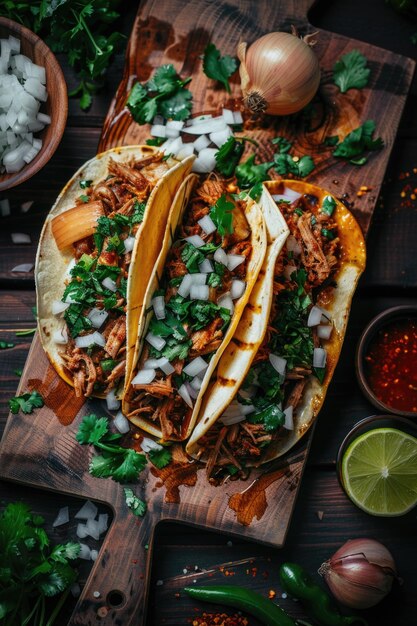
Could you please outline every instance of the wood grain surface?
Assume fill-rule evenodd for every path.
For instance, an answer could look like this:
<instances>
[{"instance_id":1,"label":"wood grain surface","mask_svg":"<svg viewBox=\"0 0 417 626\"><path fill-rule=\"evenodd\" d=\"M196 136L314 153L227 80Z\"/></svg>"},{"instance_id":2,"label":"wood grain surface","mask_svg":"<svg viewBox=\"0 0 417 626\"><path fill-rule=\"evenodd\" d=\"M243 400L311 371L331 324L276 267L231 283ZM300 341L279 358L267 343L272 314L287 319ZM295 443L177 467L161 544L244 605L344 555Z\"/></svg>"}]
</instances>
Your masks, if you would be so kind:
<instances>
[{"instance_id":1,"label":"wood grain surface","mask_svg":"<svg viewBox=\"0 0 417 626\"><path fill-rule=\"evenodd\" d=\"M145 543L152 545L154 526L159 519L185 519L191 522L196 511L195 493L199 493L195 487L183 485L180 489L181 501L179 505L174 503L164 504L162 500L170 490L165 485L157 486L164 478L156 476L145 477L141 487L150 499L151 507L149 516L132 531L127 520L117 514L112 528L114 533L109 535L100 554L100 561L94 565L92 578L89 580L71 623L78 624L96 623L98 610L108 607L107 615L101 619L101 623L137 624L143 613L144 579L149 580L149 558L146 565L143 549ZM90 477L86 471L88 460L86 451L74 445L75 424L66 428L58 427L52 411L48 410L42 413L42 419L38 424L35 419L15 417L9 420L1 461L3 475L19 481L78 495L112 503L119 510L121 488L109 481L98 481ZM229 3L220 7L214 3L218 9L211 12L199 11L194 20L193 14L189 10L185 16L184 11L178 10L178 4L174 2L158 3L146 2L141 4L139 14L141 21L135 26L134 33L140 46L140 54L150 56L152 61L147 64L155 67L162 62L167 48L166 43L155 51L152 47L165 31L166 24L172 27L173 40L167 62L173 62L185 75L193 71L192 93L197 94L198 84L205 89L207 81L197 67L199 62L193 46L191 56L183 68L181 60L175 59L175 44L178 40L178 50L189 49L184 39L185 35L178 24L179 15L189 23L204 24L204 29L208 34L208 39L201 35L206 44L211 39L225 52L233 53L236 24L245 31L245 36L254 38L271 28L271 24L281 27L294 22L307 31L313 29L305 23L305 12L310 3L298 2L278 3L271 8L270 4L263 11L260 2L257 7L257 26L252 30L253 22L253 3L245 2ZM375 197L357 201L358 206L354 208L363 226L368 226L369 220L395 134L396 127L404 101L406 89L400 93L396 86L397 93L387 92L376 83L373 87L378 87L379 97L373 101L377 108L372 119L381 120L382 133L387 146L386 150L371 161L373 165L358 171L356 180L345 167L334 162L326 163L328 156L320 162L318 177L311 177L312 182L322 182L329 178L328 169L332 165L331 176L333 178L334 166L343 168L338 175L341 179L333 190L338 195L348 192L350 198L355 196L359 185L363 183L375 185ZM21 201L25 198L32 199L36 193L37 208L33 214L30 225L25 224L33 238L33 245L25 247L13 247L9 244L9 253L17 256L22 263L22 254L33 254L33 249L36 243L36 228L40 227L46 208L41 199L51 198L51 188L58 188L69 176L72 159L78 163L83 153L88 154L99 137L99 130L90 129L86 132L77 128L70 128L67 133L61 151L57 153L57 159L53 168L54 176L49 178L49 185L43 196L43 182L34 180L34 187L23 189L19 196L14 196ZM337 435L353 421L357 410L366 411L366 405L358 393L357 402L350 403L345 412L340 415L339 397L343 399L343 387L347 381L352 382L352 343L344 347L347 352L342 362L344 367L334 383L339 385L339 391L331 395L333 404L326 408L319 420L318 430L323 418L323 430L319 442L327 438L328 428L334 418L334 412L337 411L339 425L337 431L330 431L334 438L326 448L324 457L322 449L317 449L316 458L318 463L328 463L334 459L334 452L338 446ZM408 84L411 78L412 64L403 58L383 51L372 51L357 42L353 43L342 37L330 35L322 30L321 34L326 37L333 55L338 54L337 50L346 51L351 47L360 47L375 64L374 69L378 73L378 61L383 59L383 66L391 63L397 67L396 73L402 71L404 81ZM332 509L335 502L340 502L340 523L335 528L333 539L329 537L325 540L326 550L342 540L346 525L344 514L347 498L335 487L333 479L326 482L315 481L314 477L307 476L307 483L311 488L314 481L314 493L321 494L325 488L327 496L319 496L317 503L310 504L310 512L315 505L323 507L323 502L327 500ZM32 356L22 382L22 386L39 375L45 376L47 369L46 361L40 361L39 347L34 343L32 354L36 354L36 364ZM209 98L207 107L201 102L193 108L195 112L217 110L222 107L224 94L212 84L204 97ZM22 319L18 324L25 324L30 321L30 297L26 299L27 304L21 304L20 293L16 292L15 296L7 295L8 303L3 310L14 304ZM241 541L239 537L246 533L245 527L237 526L233 510L228 510L225 501L215 503L230 521L223 528L233 533L237 527L235 541ZM265 129L266 135L282 133L290 137L294 136L294 123L286 122L274 128L270 127ZM23 282L21 288L28 288L28 284L31 279L30 275L24 277L11 275L7 265L4 261L0 268L3 273L0 278ZM116 585L111 586L113 581L117 581L117 589L122 590L127 602L116 607L112 607L109 598ZM385 106L382 106L381 93L390 100L390 110L394 109L393 122L383 124ZM40 469L28 462L26 450L36 448L37 453L36 462L47 459L47 463ZM126 536L129 543L129 550L119 549L116 557L110 546L119 545L119 536ZM369 298L367 310L371 316L378 306L385 307L387 302L386 298L377 303ZM299 153L308 152L310 136L296 142ZM367 115L374 110L362 102L358 105L357 114L363 122L362 114ZM28 344L26 339L19 348L13 350L13 360L21 358ZM171 556L177 567L178 559L184 553L184 545L178 545L178 550L173 549ZM268 532L277 531L284 537L287 527L271 523ZM210 520L214 529L218 523L217 509L213 506L211 509ZM247 535L257 535L260 522L256 521L248 527ZM164 623L158 612L153 612L149 619L150 624ZM28 436L24 439L25 447L20 440L21 428L27 432L37 433L36 436ZM357 311L357 330L364 324L364 313ZM202 539L202 531L190 531L185 535ZM77 469L72 475L68 473L62 459L70 463L71 467ZM9 231L14 229L13 220L18 224L20 218L16 215L10 219ZM153 33L148 49L139 36L148 37ZM93 600L92 593L93 589L100 589L101 598ZM295 518L293 528L298 529L302 528L302 520ZM219 561L225 560L219 558L222 549L220 548L211 555ZM391 280L397 285L400 281L394 277L393 269L389 269ZM184 478L192 483L194 479L192 469ZM321 88L326 95L326 89L331 89L325 78ZM108 128L109 117L113 118L115 107L111 107L106 123ZM248 546L246 550L262 551L261 547ZM289 481L299 478L297 471L293 471ZM330 70L334 59L329 55L327 69ZM152 22L150 28L148 19L153 16L161 22ZM207 4L192 2L189 5L193 8ZM294 451L294 459L297 464L297 454L304 451L302 446L301 450ZM131 565L131 554L137 555L136 563ZM282 19L283 9L294 11L286 14L286 18ZM77 142L77 152L68 149ZM200 54L205 44L195 48ZM142 71L146 64L142 58L140 64ZM358 529L352 528L351 532L355 533L362 526L359 522ZM137 74L142 79L147 79L147 74ZM9 333L13 332L10 324L5 329ZM271 505L268 501L267 513L271 513ZM308 557L308 563L314 564L314 558ZM14 444L19 439L18 454ZM392 74L388 74L388 82L392 83ZM162 538L165 531L168 538L170 530L162 531ZM156 555L158 560L163 558L160 552ZM112 126L109 138L117 126ZM415 276L411 278L411 262L410 264L410 280L415 280ZM238 86L236 82L234 89L238 94ZM298 462L298 469L305 464ZM120 114L120 120L124 120L124 114ZM123 135L123 143L129 141ZM228 29L229 19L233 26ZM308 536L303 545L308 545ZM158 598L153 589L153 598ZM266 517L260 526L265 525ZM165 14L165 6L167 18L162 19ZM102 138L100 146L105 145ZM5 259L12 260L6 254ZM393 265L387 262L387 268ZM157 586L154 579L151 584ZM271 485L266 488L271 492ZM400 272L398 266L394 271ZM97 121L101 117L97 113ZM10 387L14 383L11 378ZM238 4L238 10L233 8ZM327 49L322 52L327 55ZM78 113L77 122L80 118Z\"/></svg>"}]
</instances>

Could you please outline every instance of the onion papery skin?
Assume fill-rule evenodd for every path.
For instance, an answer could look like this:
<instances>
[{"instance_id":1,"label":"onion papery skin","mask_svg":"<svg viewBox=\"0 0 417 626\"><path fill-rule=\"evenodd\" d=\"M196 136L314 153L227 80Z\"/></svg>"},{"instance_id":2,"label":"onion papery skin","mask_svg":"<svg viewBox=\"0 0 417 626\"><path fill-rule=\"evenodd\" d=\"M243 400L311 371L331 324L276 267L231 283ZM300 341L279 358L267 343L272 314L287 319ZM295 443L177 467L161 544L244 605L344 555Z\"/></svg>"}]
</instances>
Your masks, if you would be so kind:
<instances>
[{"instance_id":1,"label":"onion papery skin","mask_svg":"<svg viewBox=\"0 0 417 626\"><path fill-rule=\"evenodd\" d=\"M305 107L313 98L318 88L320 81L320 69L317 57L309 45L297 36L288 33L274 32L265 35L256 41L246 50L246 44L240 44L238 48L238 56L241 62L240 68L241 84L245 105L254 113L267 113L273 115L286 115L294 113Z\"/></svg>"}]
</instances>

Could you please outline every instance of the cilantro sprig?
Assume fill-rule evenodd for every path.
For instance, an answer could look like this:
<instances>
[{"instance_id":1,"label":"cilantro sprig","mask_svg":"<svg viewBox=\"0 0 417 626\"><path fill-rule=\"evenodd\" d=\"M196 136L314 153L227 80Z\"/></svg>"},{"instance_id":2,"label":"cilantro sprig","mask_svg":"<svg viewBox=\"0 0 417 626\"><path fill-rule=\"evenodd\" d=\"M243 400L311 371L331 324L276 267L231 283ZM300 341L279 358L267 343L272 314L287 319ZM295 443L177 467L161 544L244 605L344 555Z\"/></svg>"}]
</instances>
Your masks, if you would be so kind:
<instances>
[{"instance_id":1,"label":"cilantro sprig","mask_svg":"<svg viewBox=\"0 0 417 626\"><path fill-rule=\"evenodd\" d=\"M172 456L171 451L167 448L163 447L160 449L152 449L148 452L148 456L153 465L159 469L166 467L172 461Z\"/></svg>"},{"instance_id":2,"label":"cilantro sprig","mask_svg":"<svg viewBox=\"0 0 417 626\"><path fill-rule=\"evenodd\" d=\"M368 151L374 151L382 149L384 145L382 138L373 138L376 126L374 120L367 120L363 125L353 130L338 144L333 152L333 156L348 160L355 165L364 165L367 161L367 157L363 154Z\"/></svg>"},{"instance_id":3,"label":"cilantro sprig","mask_svg":"<svg viewBox=\"0 0 417 626\"><path fill-rule=\"evenodd\" d=\"M300 157L294 157L287 153L274 154L274 168L281 176L285 176L289 174L292 174L297 177L302 178L306 177L314 170L315 166L314 162L311 156L307 155Z\"/></svg>"},{"instance_id":4,"label":"cilantro sprig","mask_svg":"<svg viewBox=\"0 0 417 626\"><path fill-rule=\"evenodd\" d=\"M99 417L93 413L84 417L76 434L76 440L82 445L91 445L100 450L101 454L93 456L90 463L89 471L93 476L101 478L111 478L115 481L121 483L133 482L137 480L139 474L145 467L147 463L145 455L137 452L132 449L123 447L114 442L119 441L122 437L121 433L111 433L109 429L109 420L105 417Z\"/></svg>"},{"instance_id":5,"label":"cilantro sprig","mask_svg":"<svg viewBox=\"0 0 417 626\"><path fill-rule=\"evenodd\" d=\"M77 573L70 563L79 556L80 547L79 543L70 542L52 547L50 539L43 527L44 520L41 516L32 514L28 506L20 502L8 504L0 516L0 553L2 557L0 569L0 621L5 624L31 624L31 626L53 626L71 587L77 578ZM50 603L50 597L60 596L54 607Z\"/></svg>"},{"instance_id":6,"label":"cilantro sprig","mask_svg":"<svg viewBox=\"0 0 417 626\"><path fill-rule=\"evenodd\" d=\"M191 81L191 77L184 80L180 78L172 64L166 64L158 68L151 79L144 84L136 83L129 94L127 101L127 106L135 121L139 124L151 123L155 116L159 114L166 118L177 120L185 120L190 116L192 107L192 94L185 86Z\"/></svg>"},{"instance_id":7,"label":"cilantro sprig","mask_svg":"<svg viewBox=\"0 0 417 626\"><path fill-rule=\"evenodd\" d=\"M233 136L230 136L227 141L223 144L215 154L216 165L216 169L227 178L231 177L234 173L237 166L243 153L246 141L238 139Z\"/></svg>"},{"instance_id":8,"label":"cilantro sprig","mask_svg":"<svg viewBox=\"0 0 417 626\"><path fill-rule=\"evenodd\" d=\"M259 164L255 164L255 154L251 154L246 161L237 166L235 170L238 186L243 189L251 187L268 179L268 172L273 166L275 162L267 162Z\"/></svg>"},{"instance_id":9,"label":"cilantro sprig","mask_svg":"<svg viewBox=\"0 0 417 626\"><path fill-rule=\"evenodd\" d=\"M230 85L228 80L237 68L237 60L229 55L221 56L221 53L213 43L209 43L205 49L203 57L203 70L207 77L220 82L223 84L228 93L231 93Z\"/></svg>"},{"instance_id":10,"label":"cilantro sprig","mask_svg":"<svg viewBox=\"0 0 417 626\"><path fill-rule=\"evenodd\" d=\"M234 204L227 200L226 196L223 194L210 209L210 216L217 228L218 232L222 237L233 233L233 214Z\"/></svg>"},{"instance_id":11,"label":"cilantro sprig","mask_svg":"<svg viewBox=\"0 0 417 626\"><path fill-rule=\"evenodd\" d=\"M128 487L124 487L125 499L126 504L135 516L142 517L144 516L147 510L147 506L145 502L137 496L135 494L132 489Z\"/></svg>"},{"instance_id":12,"label":"cilantro sprig","mask_svg":"<svg viewBox=\"0 0 417 626\"><path fill-rule=\"evenodd\" d=\"M10 399L8 401L10 410L12 414L16 414L20 411L25 414L31 414L35 408L40 408L44 406L44 402L42 396L36 391L28 392Z\"/></svg>"},{"instance_id":13,"label":"cilantro sprig","mask_svg":"<svg viewBox=\"0 0 417 626\"><path fill-rule=\"evenodd\" d=\"M337 60L333 68L333 78L335 83L339 88L342 94L353 88L362 89L367 85L369 80L370 70L367 66L367 59L359 50L354 49Z\"/></svg>"}]
</instances>

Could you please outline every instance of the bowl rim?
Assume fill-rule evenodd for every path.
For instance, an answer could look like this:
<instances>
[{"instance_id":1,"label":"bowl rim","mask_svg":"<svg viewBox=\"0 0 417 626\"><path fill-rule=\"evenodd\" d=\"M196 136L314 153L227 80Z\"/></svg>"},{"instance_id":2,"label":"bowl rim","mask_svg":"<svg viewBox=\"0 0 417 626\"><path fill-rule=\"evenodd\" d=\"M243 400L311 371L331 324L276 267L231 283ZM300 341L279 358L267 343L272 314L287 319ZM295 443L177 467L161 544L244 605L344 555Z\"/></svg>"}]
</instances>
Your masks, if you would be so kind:
<instances>
[{"instance_id":1,"label":"bowl rim","mask_svg":"<svg viewBox=\"0 0 417 626\"><path fill-rule=\"evenodd\" d=\"M371 403L379 410L389 414L409 418L417 419L417 413L415 412L401 410L387 405L378 399L372 389L369 385L366 376L364 366L364 356L365 350L371 340L380 329L389 324L391 320L404 318L410 315L417 318L417 305L400 305L392 307L383 311L369 321L362 332L357 345L355 356L355 369L358 382L362 392Z\"/></svg>"},{"instance_id":2,"label":"bowl rim","mask_svg":"<svg viewBox=\"0 0 417 626\"><path fill-rule=\"evenodd\" d=\"M37 157L18 172L9 174L4 173L0 175L0 192L5 191L18 185L24 182L30 178L46 165L55 152L62 138L66 125L68 113L68 101L66 81L62 70L59 63L54 54L40 36L21 24L5 17L0 17L0 25L8 29L12 35L28 40L31 44L43 53L48 56L48 64L52 71L51 72L56 78L55 83L57 87L55 96L60 104L59 109L54 128L54 132L47 144L43 144L40 152Z\"/></svg>"}]
</instances>

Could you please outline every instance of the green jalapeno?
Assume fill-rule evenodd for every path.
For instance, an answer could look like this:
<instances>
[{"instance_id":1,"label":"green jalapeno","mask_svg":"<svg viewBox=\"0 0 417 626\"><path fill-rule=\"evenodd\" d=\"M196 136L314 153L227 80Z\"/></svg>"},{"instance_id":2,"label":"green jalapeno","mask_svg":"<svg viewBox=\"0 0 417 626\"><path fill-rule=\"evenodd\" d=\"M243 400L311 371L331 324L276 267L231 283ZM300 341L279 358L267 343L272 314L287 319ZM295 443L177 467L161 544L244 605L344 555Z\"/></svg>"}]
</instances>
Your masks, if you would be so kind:
<instances>
[{"instance_id":1,"label":"green jalapeno","mask_svg":"<svg viewBox=\"0 0 417 626\"><path fill-rule=\"evenodd\" d=\"M194 599L232 607L249 613L267 626L296 626L296 622L277 605L270 600L251 590L242 587L224 586L192 587L183 588L185 592Z\"/></svg>"},{"instance_id":2,"label":"green jalapeno","mask_svg":"<svg viewBox=\"0 0 417 626\"><path fill-rule=\"evenodd\" d=\"M279 575L282 586L289 595L299 600L310 615L319 622L321 626L346 626L352 624L363 624L367 626L367 622L362 617L352 616L343 616L326 591L322 589L306 571L302 567L297 564L289 563L284 563L280 568Z\"/></svg>"}]
</instances>

